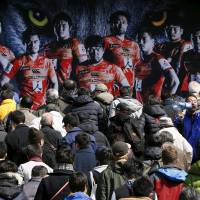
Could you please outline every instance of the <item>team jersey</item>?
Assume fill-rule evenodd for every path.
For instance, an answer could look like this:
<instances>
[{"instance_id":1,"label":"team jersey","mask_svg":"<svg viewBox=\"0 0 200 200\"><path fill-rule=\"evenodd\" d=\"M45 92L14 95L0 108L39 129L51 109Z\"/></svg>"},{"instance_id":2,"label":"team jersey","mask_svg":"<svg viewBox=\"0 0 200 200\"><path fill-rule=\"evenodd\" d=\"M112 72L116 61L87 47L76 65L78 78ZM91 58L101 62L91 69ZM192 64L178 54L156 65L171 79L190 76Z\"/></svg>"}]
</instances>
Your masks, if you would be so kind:
<instances>
[{"instance_id":1,"label":"team jersey","mask_svg":"<svg viewBox=\"0 0 200 200\"><path fill-rule=\"evenodd\" d=\"M165 79L164 75L164 71L167 70L172 69L172 68L168 61L159 54L153 52L151 55L145 56L144 60L136 66L135 72L136 74L135 91L136 89L136 98L140 101L144 103L148 99L149 95L153 95L159 98L160 98L163 85Z\"/></svg>"},{"instance_id":2,"label":"team jersey","mask_svg":"<svg viewBox=\"0 0 200 200\"><path fill-rule=\"evenodd\" d=\"M72 70L73 59L76 58L78 61L80 63L86 60L87 60L87 54L84 45L80 43L77 39L73 38L69 38L69 39L61 41L54 42L50 44L45 47L45 54L48 58L55 59L56 59L55 64L55 68L57 75L59 83L62 84L64 80L69 79L71 74Z\"/></svg>"},{"instance_id":3,"label":"team jersey","mask_svg":"<svg viewBox=\"0 0 200 200\"><path fill-rule=\"evenodd\" d=\"M116 81L119 85L124 86L129 86L129 84L126 78L121 69L122 68L117 67L116 65L104 60L103 59L100 63L96 64L91 64L83 66L78 66L76 70L76 74L78 82L80 86L80 87L84 87L91 90L92 91L94 90L96 85L100 83L102 83L106 85L107 86L110 93L114 94L114 84Z\"/></svg>"},{"instance_id":4,"label":"team jersey","mask_svg":"<svg viewBox=\"0 0 200 200\"><path fill-rule=\"evenodd\" d=\"M106 59L120 67L124 73L132 89L134 85L135 74L134 71L134 67L140 60L140 50L138 44L133 41L126 39L122 40L118 38L115 36L109 36L104 38L104 47L106 50Z\"/></svg>"},{"instance_id":5,"label":"team jersey","mask_svg":"<svg viewBox=\"0 0 200 200\"><path fill-rule=\"evenodd\" d=\"M32 97L33 103L33 107L34 111L36 109L45 103L45 97L48 86L48 78L52 78L52 77L56 76L56 74L51 60L41 55L40 54L34 62L30 57L31 56L24 55L14 60L12 67L4 75L11 79L17 74L18 81L20 89L21 96L28 96Z\"/></svg>"},{"instance_id":6,"label":"team jersey","mask_svg":"<svg viewBox=\"0 0 200 200\"><path fill-rule=\"evenodd\" d=\"M0 53L1 55L6 57L9 62L13 61L15 58L14 54L11 50L6 47L2 45L0 45ZM0 65L1 70L0 68L0 72L1 74L4 70L8 70L6 69L5 69L1 66Z\"/></svg>"},{"instance_id":7,"label":"team jersey","mask_svg":"<svg viewBox=\"0 0 200 200\"><path fill-rule=\"evenodd\" d=\"M181 76L182 75L184 82L183 80L184 85L182 85L181 90L187 92L188 90L188 85L190 81L196 81L200 83L200 53L196 52L195 52L192 50L189 51L183 54L182 61L181 60L182 70L183 68Z\"/></svg>"}]
</instances>

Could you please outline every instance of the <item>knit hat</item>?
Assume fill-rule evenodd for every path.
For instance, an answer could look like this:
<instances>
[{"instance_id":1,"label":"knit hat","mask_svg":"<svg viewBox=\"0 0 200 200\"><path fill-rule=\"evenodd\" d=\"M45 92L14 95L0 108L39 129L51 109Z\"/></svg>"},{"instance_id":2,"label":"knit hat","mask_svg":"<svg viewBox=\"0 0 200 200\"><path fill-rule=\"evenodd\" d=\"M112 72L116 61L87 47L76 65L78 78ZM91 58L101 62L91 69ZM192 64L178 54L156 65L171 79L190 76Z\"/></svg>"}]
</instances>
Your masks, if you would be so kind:
<instances>
[{"instance_id":1,"label":"knit hat","mask_svg":"<svg viewBox=\"0 0 200 200\"><path fill-rule=\"evenodd\" d=\"M161 117L160 120L160 125L161 127L165 127L174 126L174 125L171 118L169 117Z\"/></svg>"},{"instance_id":2,"label":"knit hat","mask_svg":"<svg viewBox=\"0 0 200 200\"><path fill-rule=\"evenodd\" d=\"M128 152L129 148L127 143L120 141L119 141L115 143L114 144L112 147L113 155L119 157L126 155Z\"/></svg>"},{"instance_id":3,"label":"knit hat","mask_svg":"<svg viewBox=\"0 0 200 200\"><path fill-rule=\"evenodd\" d=\"M196 81L191 81L188 86L188 89L189 93L195 93L199 94L200 92L200 84Z\"/></svg>"},{"instance_id":4,"label":"knit hat","mask_svg":"<svg viewBox=\"0 0 200 200\"><path fill-rule=\"evenodd\" d=\"M98 84L95 86L95 91L99 91L106 92L108 91L108 89L106 85L102 83Z\"/></svg>"}]
</instances>

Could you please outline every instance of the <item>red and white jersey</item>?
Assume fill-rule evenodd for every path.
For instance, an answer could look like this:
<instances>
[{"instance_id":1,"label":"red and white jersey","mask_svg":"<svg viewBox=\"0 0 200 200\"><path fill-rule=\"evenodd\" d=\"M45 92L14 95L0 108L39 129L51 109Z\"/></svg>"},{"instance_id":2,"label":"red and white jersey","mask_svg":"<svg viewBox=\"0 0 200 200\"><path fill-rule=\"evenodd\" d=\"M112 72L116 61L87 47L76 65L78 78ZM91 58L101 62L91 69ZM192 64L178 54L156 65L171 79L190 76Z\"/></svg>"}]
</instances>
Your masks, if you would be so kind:
<instances>
[{"instance_id":1,"label":"red and white jersey","mask_svg":"<svg viewBox=\"0 0 200 200\"><path fill-rule=\"evenodd\" d=\"M69 79L72 71L72 63L74 58L76 58L78 61L80 63L86 60L87 60L87 54L84 45L80 43L77 39L73 38L69 38L69 39L61 41L54 42L50 44L45 47L45 54L48 58L55 59L56 59L55 66L56 64L55 68L57 75L59 83L61 83L62 84L64 80Z\"/></svg>"},{"instance_id":2,"label":"red and white jersey","mask_svg":"<svg viewBox=\"0 0 200 200\"><path fill-rule=\"evenodd\" d=\"M144 60L136 66L135 72L136 74L135 91L136 89L136 97L139 101L144 102L148 99L149 95L154 95L159 98L160 98L163 85L165 79L163 71L167 70L172 69L172 67L166 59L161 56L162 55L155 53L150 54L152 55L145 56Z\"/></svg>"},{"instance_id":3,"label":"red and white jersey","mask_svg":"<svg viewBox=\"0 0 200 200\"><path fill-rule=\"evenodd\" d=\"M106 50L106 55L107 55L106 59L120 67L124 73L131 87L131 89L134 85L134 77L135 79L134 67L140 60L140 50L138 45L136 42L126 39L122 40L115 36L109 36L104 38L104 47Z\"/></svg>"},{"instance_id":4,"label":"red and white jersey","mask_svg":"<svg viewBox=\"0 0 200 200\"><path fill-rule=\"evenodd\" d=\"M96 64L91 64L83 66L78 66L76 70L76 74L77 80L79 83L80 87L84 87L91 90L92 91L94 90L96 85L100 83L102 83L106 85L107 86L110 93L114 94L114 87L113 87L115 82L122 86L129 86L129 84L126 78L121 69L122 68L117 67L116 65L104 60L103 59L100 63Z\"/></svg>"},{"instance_id":5,"label":"red and white jersey","mask_svg":"<svg viewBox=\"0 0 200 200\"><path fill-rule=\"evenodd\" d=\"M33 61L30 56L24 55L14 60L12 67L4 75L11 79L17 74L19 79L19 84L20 88L21 96L28 96L32 97L33 103L33 109L36 109L45 103L45 97L48 86L48 78L52 78L52 77L56 76L56 74L51 60L41 55L38 55L37 60Z\"/></svg>"}]
</instances>

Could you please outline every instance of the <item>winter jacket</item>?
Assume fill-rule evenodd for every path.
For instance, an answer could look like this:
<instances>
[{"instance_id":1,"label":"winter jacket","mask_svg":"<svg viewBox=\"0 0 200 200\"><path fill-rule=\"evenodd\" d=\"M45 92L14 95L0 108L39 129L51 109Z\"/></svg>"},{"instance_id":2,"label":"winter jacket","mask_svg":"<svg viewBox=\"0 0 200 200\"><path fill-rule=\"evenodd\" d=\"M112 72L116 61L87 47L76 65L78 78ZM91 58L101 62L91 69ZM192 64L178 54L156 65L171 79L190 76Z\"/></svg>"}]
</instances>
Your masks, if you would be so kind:
<instances>
[{"instance_id":1,"label":"winter jacket","mask_svg":"<svg viewBox=\"0 0 200 200\"><path fill-rule=\"evenodd\" d=\"M89 147L82 149L77 150L75 154L74 161L74 167L75 171L79 171L87 174L96 166L96 158L94 150L89 145Z\"/></svg>"},{"instance_id":2,"label":"winter jacket","mask_svg":"<svg viewBox=\"0 0 200 200\"><path fill-rule=\"evenodd\" d=\"M82 192L76 192L74 193L73 193L67 196L64 200L92 200L86 193Z\"/></svg>"},{"instance_id":3,"label":"winter jacket","mask_svg":"<svg viewBox=\"0 0 200 200\"><path fill-rule=\"evenodd\" d=\"M187 174L184 170L179 169L175 167L171 167L165 166L166 167L162 167L155 171L155 172L151 177L153 181L154 185L154 189L157 194L159 200L178 200L179 198L180 192L181 192L184 185L184 182L186 178Z\"/></svg>"},{"instance_id":4,"label":"winter jacket","mask_svg":"<svg viewBox=\"0 0 200 200\"><path fill-rule=\"evenodd\" d=\"M94 136L96 142L97 148L100 147L105 146L109 147L110 145L107 138L103 133L99 131L98 126L91 120L86 120L88 121L84 121L78 126L85 132L86 132L91 135Z\"/></svg>"},{"instance_id":5,"label":"winter jacket","mask_svg":"<svg viewBox=\"0 0 200 200\"><path fill-rule=\"evenodd\" d=\"M124 161L119 161L113 162L101 173L99 181L97 186L96 197L97 200L110 200L112 196L113 191L120 187L121 186L126 182L126 179L124 175L123 177L123 165L125 161L123 160Z\"/></svg>"},{"instance_id":6,"label":"winter jacket","mask_svg":"<svg viewBox=\"0 0 200 200\"><path fill-rule=\"evenodd\" d=\"M103 117L103 113L101 108L99 104L93 100L90 96L86 95L83 95L76 97L73 105L69 108L68 112L76 113L85 112L89 114L90 115L90 119L93 120L97 126L99 122Z\"/></svg>"},{"instance_id":7,"label":"winter jacket","mask_svg":"<svg viewBox=\"0 0 200 200\"><path fill-rule=\"evenodd\" d=\"M42 178L40 177L33 177L28 183L23 186L23 190L22 191L14 200L34 200L35 195L37 191L39 185Z\"/></svg>"},{"instance_id":8,"label":"winter jacket","mask_svg":"<svg viewBox=\"0 0 200 200\"><path fill-rule=\"evenodd\" d=\"M55 169L52 174L51 172L48 177L43 178L38 188L35 198L35 200L42 200L47 199L45 200L50 200L64 184L68 182L69 178L70 175L73 174L74 171L73 170L61 169ZM67 196L70 192L69 188L67 185L63 190L54 200L57 200L64 199L64 196Z\"/></svg>"},{"instance_id":9,"label":"winter jacket","mask_svg":"<svg viewBox=\"0 0 200 200\"><path fill-rule=\"evenodd\" d=\"M16 110L16 104L14 100L12 99L6 99L2 101L0 107L0 121L3 121L6 116L11 112Z\"/></svg>"},{"instance_id":10,"label":"winter jacket","mask_svg":"<svg viewBox=\"0 0 200 200\"><path fill-rule=\"evenodd\" d=\"M6 173L1 173L0 176L0 198L8 200L11 199L15 198L22 190L22 183L23 179L22 178L18 173L8 172Z\"/></svg>"},{"instance_id":11,"label":"winter jacket","mask_svg":"<svg viewBox=\"0 0 200 200\"><path fill-rule=\"evenodd\" d=\"M24 124L20 124L16 126L15 130L6 135L5 141L7 145L8 149L8 159L9 159L14 162L18 165L24 162L25 160L23 150L23 148L27 146L28 145L28 141L29 127Z\"/></svg>"},{"instance_id":12,"label":"winter jacket","mask_svg":"<svg viewBox=\"0 0 200 200\"><path fill-rule=\"evenodd\" d=\"M63 136L61 143L66 145L70 147L72 149L72 153L75 154L76 150L75 143L75 139L76 135L77 135L85 130L82 130L82 129L78 127L75 127L73 128L69 131L68 132L64 138ZM96 141L94 136L92 135L90 135L90 145L95 152L96 150Z\"/></svg>"},{"instance_id":13,"label":"winter jacket","mask_svg":"<svg viewBox=\"0 0 200 200\"><path fill-rule=\"evenodd\" d=\"M188 186L194 187L199 193L200 191L200 161L198 161L192 165L190 170L188 171L188 175L185 181L185 184Z\"/></svg>"}]
</instances>

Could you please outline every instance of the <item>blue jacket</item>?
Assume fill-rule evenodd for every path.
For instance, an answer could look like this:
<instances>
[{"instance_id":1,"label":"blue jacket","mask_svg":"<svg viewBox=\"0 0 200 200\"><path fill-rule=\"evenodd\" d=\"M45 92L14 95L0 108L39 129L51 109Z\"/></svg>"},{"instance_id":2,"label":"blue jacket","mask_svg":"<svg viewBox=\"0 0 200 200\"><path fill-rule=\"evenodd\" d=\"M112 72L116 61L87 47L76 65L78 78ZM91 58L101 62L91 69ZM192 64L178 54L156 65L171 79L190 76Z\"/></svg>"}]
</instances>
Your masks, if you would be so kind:
<instances>
[{"instance_id":1,"label":"blue jacket","mask_svg":"<svg viewBox=\"0 0 200 200\"><path fill-rule=\"evenodd\" d=\"M74 193L70 195L69 195L63 200L92 200L88 195L82 192L78 192Z\"/></svg>"},{"instance_id":2,"label":"blue jacket","mask_svg":"<svg viewBox=\"0 0 200 200\"><path fill-rule=\"evenodd\" d=\"M199 154L200 130L200 112L198 112L194 114L193 118L187 113L185 114L183 122L183 135L186 139L191 145L193 148L193 161L195 161L199 160Z\"/></svg>"},{"instance_id":3,"label":"blue jacket","mask_svg":"<svg viewBox=\"0 0 200 200\"><path fill-rule=\"evenodd\" d=\"M84 131L78 127L74 127L74 128L70 130L62 140L62 144L64 144L70 146L70 149L71 147L73 153L77 152L76 151L75 144L75 139L76 135L77 135L82 132ZM90 140L91 146L94 151L96 151L96 142L94 136L90 135Z\"/></svg>"}]
</instances>

